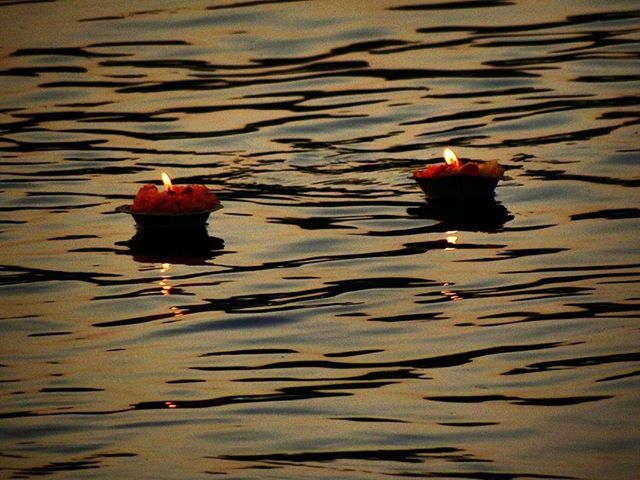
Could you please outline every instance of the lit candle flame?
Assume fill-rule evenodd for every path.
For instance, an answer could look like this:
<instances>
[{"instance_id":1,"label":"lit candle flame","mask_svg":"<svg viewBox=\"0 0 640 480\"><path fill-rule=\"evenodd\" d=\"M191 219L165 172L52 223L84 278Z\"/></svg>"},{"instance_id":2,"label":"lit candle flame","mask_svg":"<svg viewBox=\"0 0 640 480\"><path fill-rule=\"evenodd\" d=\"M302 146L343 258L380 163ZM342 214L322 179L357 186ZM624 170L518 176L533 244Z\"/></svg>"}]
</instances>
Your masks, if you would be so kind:
<instances>
[{"instance_id":1,"label":"lit candle flame","mask_svg":"<svg viewBox=\"0 0 640 480\"><path fill-rule=\"evenodd\" d=\"M459 167L461 163L458 159L456 155L451 149L448 148L444 150L444 157L446 164L454 166Z\"/></svg>"},{"instance_id":2,"label":"lit candle flame","mask_svg":"<svg viewBox=\"0 0 640 480\"><path fill-rule=\"evenodd\" d=\"M171 191L173 187L172 184L171 180L168 174L164 172L162 172L162 180L166 191Z\"/></svg>"}]
</instances>

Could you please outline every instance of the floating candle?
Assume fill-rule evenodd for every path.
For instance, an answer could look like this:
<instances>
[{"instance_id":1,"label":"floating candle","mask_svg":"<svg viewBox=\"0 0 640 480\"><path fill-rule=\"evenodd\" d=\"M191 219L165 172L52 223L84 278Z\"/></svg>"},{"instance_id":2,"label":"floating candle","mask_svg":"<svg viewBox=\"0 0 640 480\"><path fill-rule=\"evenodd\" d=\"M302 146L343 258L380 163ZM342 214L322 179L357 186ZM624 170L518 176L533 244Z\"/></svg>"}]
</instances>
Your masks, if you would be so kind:
<instances>
[{"instance_id":1,"label":"floating candle","mask_svg":"<svg viewBox=\"0 0 640 480\"><path fill-rule=\"evenodd\" d=\"M447 148L444 152L445 164L432 165L420 170L413 171L414 178L436 178L455 175L478 176L500 179L504 179L504 168L499 165L497 161L481 162L468 161L464 163L460 161L452 150Z\"/></svg>"},{"instance_id":2,"label":"floating candle","mask_svg":"<svg viewBox=\"0 0 640 480\"><path fill-rule=\"evenodd\" d=\"M202 212L213 208L221 204L215 193L211 192L203 185L189 185L183 186L177 185L173 185L168 175L162 171L162 177L165 189L160 192L155 185L149 184L143 186L138 191L131 207L131 212L138 213L173 213L171 214Z\"/></svg>"},{"instance_id":3,"label":"floating candle","mask_svg":"<svg viewBox=\"0 0 640 480\"><path fill-rule=\"evenodd\" d=\"M488 200L493 198L495 188L499 180L504 178L504 168L495 161L483 162L477 162L473 161L461 162L451 149L446 149L444 153L445 163L430 166L413 172L413 176L426 195L433 201L454 201L476 199Z\"/></svg>"}]
</instances>

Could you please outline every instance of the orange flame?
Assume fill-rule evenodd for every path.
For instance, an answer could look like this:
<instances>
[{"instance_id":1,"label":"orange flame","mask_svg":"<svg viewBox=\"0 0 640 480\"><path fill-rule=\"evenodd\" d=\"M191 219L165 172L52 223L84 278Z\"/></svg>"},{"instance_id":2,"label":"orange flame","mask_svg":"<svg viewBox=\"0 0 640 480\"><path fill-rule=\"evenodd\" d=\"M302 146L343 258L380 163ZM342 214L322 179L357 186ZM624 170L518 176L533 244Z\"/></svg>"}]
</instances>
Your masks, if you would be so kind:
<instances>
[{"instance_id":1,"label":"orange flame","mask_svg":"<svg viewBox=\"0 0 640 480\"><path fill-rule=\"evenodd\" d=\"M460 167L461 163L454 152L450 149L448 148L444 150L444 156L445 162L449 165L455 166L456 167Z\"/></svg>"},{"instance_id":2,"label":"orange flame","mask_svg":"<svg viewBox=\"0 0 640 480\"><path fill-rule=\"evenodd\" d=\"M164 172L162 172L162 180L166 191L171 191L173 187L172 184L171 180L168 174Z\"/></svg>"}]
</instances>

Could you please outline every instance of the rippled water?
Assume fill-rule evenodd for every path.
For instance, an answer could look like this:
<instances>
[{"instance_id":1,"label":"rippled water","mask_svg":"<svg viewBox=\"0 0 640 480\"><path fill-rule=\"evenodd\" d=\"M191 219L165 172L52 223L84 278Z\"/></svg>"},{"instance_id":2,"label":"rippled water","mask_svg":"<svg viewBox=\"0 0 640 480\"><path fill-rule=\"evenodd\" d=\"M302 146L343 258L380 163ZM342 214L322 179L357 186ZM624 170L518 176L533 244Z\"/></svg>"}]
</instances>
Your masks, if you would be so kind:
<instances>
[{"instance_id":1,"label":"rippled water","mask_svg":"<svg viewBox=\"0 0 640 480\"><path fill-rule=\"evenodd\" d=\"M289 478L631 479L640 468L638 200L640 10L636 1L267 1L47 1L1 0L0 188L1 402L0 476L15 478ZM135 230L131 217L115 211L145 183L157 182L163 169L178 183L204 183L217 192L225 206L199 235L160 238ZM498 159L508 170L492 204L452 211L428 204L411 176L412 170L439 161L445 145L476 161Z\"/></svg>"}]
</instances>

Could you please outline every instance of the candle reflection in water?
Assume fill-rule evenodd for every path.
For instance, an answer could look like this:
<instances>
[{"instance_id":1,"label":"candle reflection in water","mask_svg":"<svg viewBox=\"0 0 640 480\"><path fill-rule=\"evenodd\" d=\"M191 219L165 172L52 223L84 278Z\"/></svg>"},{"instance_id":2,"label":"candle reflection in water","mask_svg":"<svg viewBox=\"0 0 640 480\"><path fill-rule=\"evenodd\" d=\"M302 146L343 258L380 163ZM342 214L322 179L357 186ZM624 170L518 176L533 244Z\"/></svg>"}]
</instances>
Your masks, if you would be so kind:
<instances>
[{"instance_id":1,"label":"candle reflection in water","mask_svg":"<svg viewBox=\"0 0 640 480\"><path fill-rule=\"evenodd\" d=\"M172 287L169 283L169 276L164 274L171 269L172 265L169 263L163 263L160 272L163 278L158 283L161 288L162 295L166 296L171 294Z\"/></svg>"},{"instance_id":2,"label":"candle reflection in water","mask_svg":"<svg viewBox=\"0 0 640 480\"><path fill-rule=\"evenodd\" d=\"M440 293L450 300L455 302L463 300L463 298L459 293L454 290L447 288L444 289L440 291ZM445 282L442 287L448 287L451 285L449 282Z\"/></svg>"},{"instance_id":3,"label":"candle reflection in water","mask_svg":"<svg viewBox=\"0 0 640 480\"><path fill-rule=\"evenodd\" d=\"M457 244L458 240L457 230L453 230L455 231L447 231L446 234L447 232L446 240L448 244L453 245ZM452 247L446 247L445 250L454 250L454 248Z\"/></svg>"},{"instance_id":4,"label":"candle reflection in water","mask_svg":"<svg viewBox=\"0 0 640 480\"><path fill-rule=\"evenodd\" d=\"M173 291L173 287L170 282L170 275L167 274L174 266L170 263L164 262L166 263L162 263L161 270L160 268L161 279L158 283L161 290L161 294L164 296L168 296L172 295ZM173 305L168 308L172 313L175 318L164 323L171 323L177 321L184 315L184 311L177 306ZM180 289L179 287L177 293L179 293Z\"/></svg>"},{"instance_id":5,"label":"candle reflection in water","mask_svg":"<svg viewBox=\"0 0 640 480\"><path fill-rule=\"evenodd\" d=\"M435 220L440 222L437 230L451 232L451 237L455 232L464 231L495 233L501 231L506 224L515 218L503 204L494 200L489 201L461 203L451 202L431 202L408 208L407 213L412 217Z\"/></svg>"},{"instance_id":6,"label":"candle reflection in water","mask_svg":"<svg viewBox=\"0 0 640 480\"><path fill-rule=\"evenodd\" d=\"M131 255L135 261L145 263L163 263L162 273L166 272L172 265L179 264L194 265L203 264L215 257L224 253L225 244L223 239L208 234L205 226L198 228L184 230L180 229L150 229L138 228L134 236L130 240L117 242L116 245L127 247L124 251L120 250L119 253Z\"/></svg>"}]
</instances>

